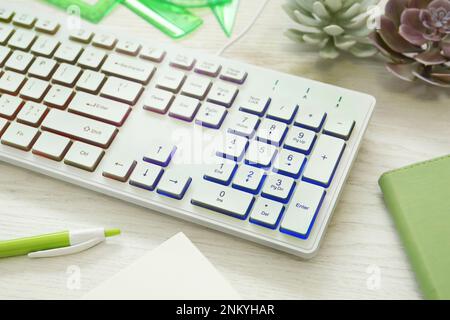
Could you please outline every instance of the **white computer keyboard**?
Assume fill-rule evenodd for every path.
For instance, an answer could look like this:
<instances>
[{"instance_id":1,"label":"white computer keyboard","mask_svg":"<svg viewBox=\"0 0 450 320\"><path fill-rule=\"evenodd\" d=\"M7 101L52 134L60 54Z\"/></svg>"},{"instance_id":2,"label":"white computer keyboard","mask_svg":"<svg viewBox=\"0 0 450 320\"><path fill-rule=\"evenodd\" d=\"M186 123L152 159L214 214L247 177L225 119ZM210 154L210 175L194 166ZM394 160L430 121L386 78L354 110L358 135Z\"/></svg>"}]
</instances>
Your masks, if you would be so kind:
<instances>
[{"instance_id":1,"label":"white computer keyboard","mask_svg":"<svg viewBox=\"0 0 450 320\"><path fill-rule=\"evenodd\" d=\"M0 160L20 166L177 217L197 223L306 258L311 257L317 250L357 151L375 104L374 97L337 87L170 45L157 44L150 40L123 38L98 27L86 25L74 30L67 28L64 14L58 19L51 17L39 17L16 6L3 4L0 10Z\"/></svg>"}]
</instances>

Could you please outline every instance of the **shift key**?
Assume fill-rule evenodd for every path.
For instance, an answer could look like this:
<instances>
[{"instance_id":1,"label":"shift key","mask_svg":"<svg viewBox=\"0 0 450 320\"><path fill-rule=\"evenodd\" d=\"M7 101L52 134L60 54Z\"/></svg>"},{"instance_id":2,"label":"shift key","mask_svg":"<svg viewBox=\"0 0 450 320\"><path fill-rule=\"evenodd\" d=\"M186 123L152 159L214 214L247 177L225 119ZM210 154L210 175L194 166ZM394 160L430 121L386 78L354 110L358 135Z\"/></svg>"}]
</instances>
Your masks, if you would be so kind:
<instances>
[{"instance_id":1,"label":"shift key","mask_svg":"<svg viewBox=\"0 0 450 320\"><path fill-rule=\"evenodd\" d=\"M131 109L129 105L93 95L82 92L78 92L71 102L68 108L69 111L78 114L97 120L109 123L116 126L120 126L123 124Z\"/></svg>"},{"instance_id":2,"label":"shift key","mask_svg":"<svg viewBox=\"0 0 450 320\"><path fill-rule=\"evenodd\" d=\"M57 109L51 109L44 121L42 125L42 130L48 131L97 146L104 148L108 148L118 131L118 129L114 126L97 121L74 114L65 112Z\"/></svg>"}]
</instances>

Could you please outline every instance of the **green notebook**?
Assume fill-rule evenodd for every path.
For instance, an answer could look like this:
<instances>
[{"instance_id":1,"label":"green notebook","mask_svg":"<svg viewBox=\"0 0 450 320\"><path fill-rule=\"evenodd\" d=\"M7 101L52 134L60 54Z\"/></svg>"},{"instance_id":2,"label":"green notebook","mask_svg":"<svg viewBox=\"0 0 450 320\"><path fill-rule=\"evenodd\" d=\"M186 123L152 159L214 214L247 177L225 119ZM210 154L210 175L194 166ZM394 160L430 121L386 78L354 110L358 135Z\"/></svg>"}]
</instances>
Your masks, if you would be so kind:
<instances>
[{"instance_id":1,"label":"green notebook","mask_svg":"<svg viewBox=\"0 0 450 320\"><path fill-rule=\"evenodd\" d=\"M450 299L450 156L443 157L409 166L383 174L379 181L387 207L392 215L423 293L427 299Z\"/></svg>"}]
</instances>

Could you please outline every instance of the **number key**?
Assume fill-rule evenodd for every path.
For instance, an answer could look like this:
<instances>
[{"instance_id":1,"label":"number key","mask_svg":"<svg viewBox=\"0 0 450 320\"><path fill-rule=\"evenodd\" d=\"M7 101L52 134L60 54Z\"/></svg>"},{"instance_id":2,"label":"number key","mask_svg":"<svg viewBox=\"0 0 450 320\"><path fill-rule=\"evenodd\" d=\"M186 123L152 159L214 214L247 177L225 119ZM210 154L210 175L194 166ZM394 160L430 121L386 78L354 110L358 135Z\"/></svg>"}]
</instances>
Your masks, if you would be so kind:
<instances>
[{"instance_id":1,"label":"number key","mask_svg":"<svg viewBox=\"0 0 450 320\"><path fill-rule=\"evenodd\" d=\"M284 203L288 203L294 189L295 183L294 179L277 174L269 176L266 181L262 190L261 196L270 199Z\"/></svg>"}]
</instances>

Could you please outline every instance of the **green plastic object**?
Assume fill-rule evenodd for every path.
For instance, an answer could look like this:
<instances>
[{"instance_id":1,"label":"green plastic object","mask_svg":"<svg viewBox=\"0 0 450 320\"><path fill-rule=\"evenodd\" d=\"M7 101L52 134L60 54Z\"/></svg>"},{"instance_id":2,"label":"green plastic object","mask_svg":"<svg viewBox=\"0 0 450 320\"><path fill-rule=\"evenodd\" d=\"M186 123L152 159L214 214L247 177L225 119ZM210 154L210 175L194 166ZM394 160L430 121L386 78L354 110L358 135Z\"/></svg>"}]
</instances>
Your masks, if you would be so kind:
<instances>
[{"instance_id":1,"label":"green plastic object","mask_svg":"<svg viewBox=\"0 0 450 320\"><path fill-rule=\"evenodd\" d=\"M105 17L117 4L121 2L120 0L44 0L55 5L65 10L70 11L72 14L79 10L80 16L85 19L93 23L97 23Z\"/></svg>"},{"instance_id":2,"label":"green plastic object","mask_svg":"<svg viewBox=\"0 0 450 320\"><path fill-rule=\"evenodd\" d=\"M184 7L204 7L214 5L218 5L228 3L232 1L233 0L160 0L162 1L176 5Z\"/></svg>"},{"instance_id":3,"label":"green plastic object","mask_svg":"<svg viewBox=\"0 0 450 320\"><path fill-rule=\"evenodd\" d=\"M202 19L194 15L184 8L159 0L124 0L123 4L131 10L166 34L173 38L180 38L190 33L198 28L203 23Z\"/></svg>"},{"instance_id":4,"label":"green plastic object","mask_svg":"<svg viewBox=\"0 0 450 320\"><path fill-rule=\"evenodd\" d=\"M212 6L210 6L220 24L223 30L228 37L230 37L235 23L237 12L239 5L239 0L232 0L228 3Z\"/></svg>"}]
</instances>

